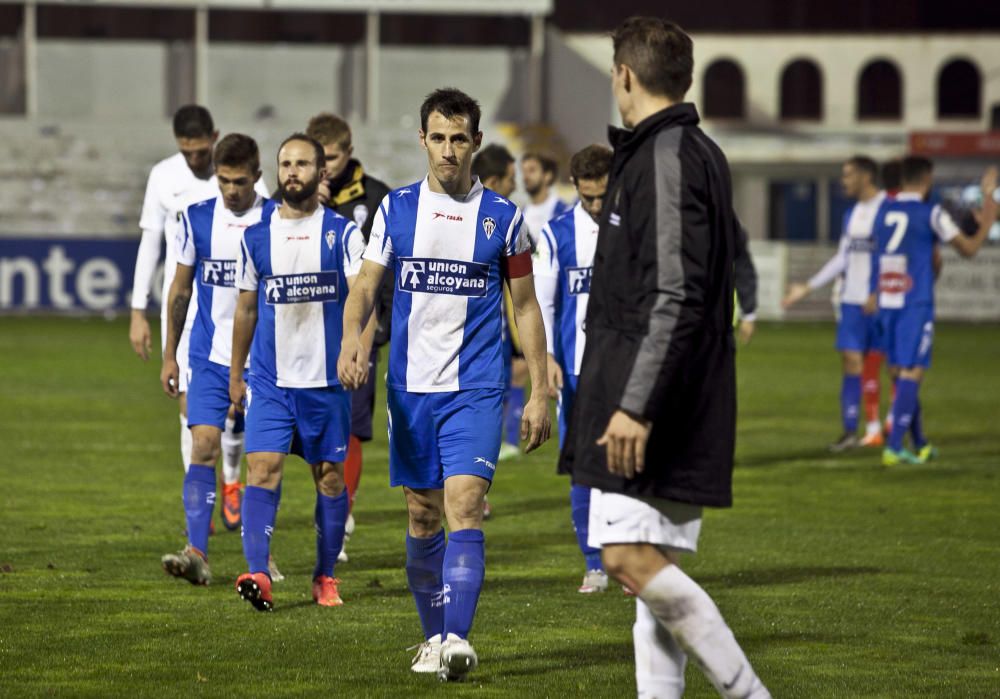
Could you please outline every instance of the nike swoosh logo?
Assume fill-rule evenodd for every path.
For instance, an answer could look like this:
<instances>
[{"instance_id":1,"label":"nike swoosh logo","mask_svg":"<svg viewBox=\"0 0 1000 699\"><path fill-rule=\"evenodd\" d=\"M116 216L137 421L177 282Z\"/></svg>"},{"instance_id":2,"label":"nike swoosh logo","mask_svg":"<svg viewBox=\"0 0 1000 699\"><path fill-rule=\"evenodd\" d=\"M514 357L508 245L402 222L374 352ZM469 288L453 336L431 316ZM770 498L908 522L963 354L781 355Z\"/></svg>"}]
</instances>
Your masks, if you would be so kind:
<instances>
[{"instance_id":1,"label":"nike swoosh logo","mask_svg":"<svg viewBox=\"0 0 1000 699\"><path fill-rule=\"evenodd\" d=\"M741 666L737 672L734 678L728 683L723 683L723 687L727 692L733 688L743 672L744 666Z\"/></svg>"}]
</instances>

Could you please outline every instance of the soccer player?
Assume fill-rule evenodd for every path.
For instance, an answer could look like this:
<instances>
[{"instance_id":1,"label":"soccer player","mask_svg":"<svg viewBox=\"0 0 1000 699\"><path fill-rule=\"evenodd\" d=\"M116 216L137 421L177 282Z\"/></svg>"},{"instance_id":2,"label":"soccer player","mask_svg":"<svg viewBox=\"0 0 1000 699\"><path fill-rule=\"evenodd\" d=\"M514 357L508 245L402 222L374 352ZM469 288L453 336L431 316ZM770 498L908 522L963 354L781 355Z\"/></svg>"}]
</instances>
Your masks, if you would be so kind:
<instances>
[{"instance_id":1,"label":"soccer player","mask_svg":"<svg viewBox=\"0 0 1000 699\"><path fill-rule=\"evenodd\" d=\"M554 158L539 151L530 151L521 157L521 173L525 189L529 197L529 203L524 210L524 220L533 241L536 242L542 228L547 222L571 208L559 198L554 189L558 174L558 164Z\"/></svg>"},{"instance_id":2,"label":"soccer player","mask_svg":"<svg viewBox=\"0 0 1000 699\"><path fill-rule=\"evenodd\" d=\"M972 257L979 251L997 217L997 204L993 196L997 186L997 169L991 167L983 175L981 185L983 204L976 233L970 237L963 234L951 216L939 206L926 202L932 186L933 168L931 161L922 157L911 156L904 159L902 165L902 188L896 198L883 206L875 225L877 247L873 255L871 286L876 291L889 363L898 376L892 409L893 423L881 461L886 466L927 462L936 453L924 434L922 416L918 395L920 382L930 365L934 328L934 253L937 241L950 244L964 257ZM904 449L903 441L909 431L914 451Z\"/></svg>"},{"instance_id":3,"label":"soccer player","mask_svg":"<svg viewBox=\"0 0 1000 699\"><path fill-rule=\"evenodd\" d=\"M577 390L585 342L584 326L600 215L606 192L613 151L601 145L591 145L573 155L570 165L571 176L580 200L573 208L550 221L542 228L535 254L534 272L537 295L545 324L548 355L548 379L550 394L558 399L559 439L561 446L565 439L567 424ZM591 488L573 483L570 494L572 522L586 567L582 583L578 589L580 593L604 592L608 585L608 578L601 561L600 549L588 545L588 534Z\"/></svg>"},{"instance_id":4,"label":"soccer player","mask_svg":"<svg viewBox=\"0 0 1000 699\"><path fill-rule=\"evenodd\" d=\"M574 483L592 487L589 543L601 547L606 571L637 593L637 616L633 631L639 697L679 697L683 694L685 661L689 654L722 696L755 699L770 697L709 595L677 566L678 552L696 550L703 507L731 505L736 403L733 325L733 257L738 235L727 161L717 146L699 130L696 108L682 100L692 81L692 41L678 26L660 18L633 17L614 31L612 86L625 129L611 129L610 138L615 151L598 238L586 320L587 341L573 413L561 457L561 469L571 472Z\"/></svg>"},{"instance_id":5,"label":"soccer player","mask_svg":"<svg viewBox=\"0 0 1000 699\"><path fill-rule=\"evenodd\" d=\"M363 235L354 223L318 203L318 187L325 175L323 146L304 134L293 134L280 145L277 158L280 204L268 218L244 231L236 278L239 294L235 316L229 379L230 398L235 405L246 404L248 479L243 511L243 549L250 570L237 579L237 592L261 612L273 608L268 559L285 456L296 452L310 465L316 486L317 563L313 573L312 598L321 606L343 605L335 575L336 558L342 547L348 507L343 465L350 433L350 397L336 377L336 360L342 333L342 302L359 268L364 250ZM243 377L248 352L251 357L249 387ZM362 339L370 348L373 325L368 326Z\"/></svg>"},{"instance_id":6,"label":"soccer player","mask_svg":"<svg viewBox=\"0 0 1000 699\"><path fill-rule=\"evenodd\" d=\"M499 144L490 144L481 148L476 154L472 162L472 174L478 177L483 187L509 199L516 187L516 180L515 159L506 147Z\"/></svg>"},{"instance_id":7,"label":"soccer player","mask_svg":"<svg viewBox=\"0 0 1000 699\"><path fill-rule=\"evenodd\" d=\"M843 434L828 448L834 452L840 452L862 445L857 433L862 395L862 377L865 353L880 346L878 319L875 314L868 314L865 309L871 275L872 227L880 207L886 199L886 193L877 187L877 164L867 156L853 156L842 167L841 183L845 195L858 200L844 215L842 231L837 252L807 283L792 283L783 301L783 307L789 308L809 294L843 274L844 280L836 339L836 349L842 354L843 372L840 398ZM866 436L869 442L880 430L877 419Z\"/></svg>"},{"instance_id":8,"label":"soccer player","mask_svg":"<svg viewBox=\"0 0 1000 699\"><path fill-rule=\"evenodd\" d=\"M361 334L386 267L394 267L397 282L393 304L392 339L387 378L391 486L403 486L409 517L406 571L425 637L410 669L419 672L437 672L442 679L460 679L477 666L477 655L468 640L484 576L483 499L492 481L499 452L503 390L500 313L503 283L509 287L534 389L523 413L522 435L530 452L549 437L544 329L535 295L530 256L519 210L507 199L486 189L471 174L471 159L481 142L480 107L472 97L450 87L432 92L421 105L419 139L428 156L429 172L424 180L391 192L379 207L358 280L351 291L344 313L344 341L337 367L343 385L351 390L366 380L368 349ZM446 542L441 520L446 515L450 531Z\"/></svg>"},{"instance_id":9,"label":"soccer player","mask_svg":"<svg viewBox=\"0 0 1000 699\"><path fill-rule=\"evenodd\" d=\"M349 124L338 116L328 113L321 113L310 119L305 133L323 146L326 165L326 178L321 181L318 190L319 201L356 224L367 243L374 220L374 212L390 189L386 185L366 172L359 160L353 157L352 133ZM373 439L372 418L374 410L378 348L388 342L388 327L391 305L391 284L384 284L380 294L376 317L378 324L371 355L368 382L351 393L352 412L350 440L344 466L350 509L352 510L363 467L363 443ZM344 541L350 537L354 528L354 515L349 514ZM347 560L346 551L342 550L338 558L342 562Z\"/></svg>"},{"instance_id":10,"label":"soccer player","mask_svg":"<svg viewBox=\"0 0 1000 699\"><path fill-rule=\"evenodd\" d=\"M235 285L242 231L270 215L272 205L254 190L260 176L258 145L251 137L232 133L219 141L214 150L214 164L220 195L190 206L182 215L182 225L176 242L177 266L166 303L167 330L161 380L164 391L176 399L180 380L178 348L185 325L196 276L199 303L190 336L188 363L190 374L187 407L188 426L192 437L192 456L183 484L183 499L187 522L188 545L180 553L164 555L162 563L167 572L196 584L209 584L211 575L207 560L209 531L216 494L215 466L221 451L221 437L231 417L228 375L231 353L233 318L238 294Z\"/></svg>"}]
</instances>

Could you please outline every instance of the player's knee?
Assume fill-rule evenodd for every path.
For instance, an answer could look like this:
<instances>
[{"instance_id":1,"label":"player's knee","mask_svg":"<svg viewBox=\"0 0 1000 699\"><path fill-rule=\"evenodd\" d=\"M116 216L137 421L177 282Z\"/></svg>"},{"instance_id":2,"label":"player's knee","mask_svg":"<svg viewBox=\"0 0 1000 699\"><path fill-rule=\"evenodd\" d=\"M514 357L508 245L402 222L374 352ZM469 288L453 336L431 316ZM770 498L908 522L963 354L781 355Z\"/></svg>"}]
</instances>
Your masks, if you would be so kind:
<instances>
[{"instance_id":1,"label":"player's knee","mask_svg":"<svg viewBox=\"0 0 1000 699\"><path fill-rule=\"evenodd\" d=\"M328 497L337 497L345 490L345 483L343 473L333 468L325 468L315 474L315 481L317 489L320 493Z\"/></svg>"},{"instance_id":2,"label":"player's knee","mask_svg":"<svg viewBox=\"0 0 1000 699\"><path fill-rule=\"evenodd\" d=\"M276 489L281 480L282 468L282 461L279 459L273 459L259 458L257 454L248 455L247 479L249 485L273 490Z\"/></svg>"},{"instance_id":3,"label":"player's knee","mask_svg":"<svg viewBox=\"0 0 1000 699\"><path fill-rule=\"evenodd\" d=\"M218 435L213 433L200 430L196 428L192 432L192 446L191 457L193 463L208 465L213 465L218 461L221 451Z\"/></svg>"},{"instance_id":4,"label":"player's knee","mask_svg":"<svg viewBox=\"0 0 1000 699\"><path fill-rule=\"evenodd\" d=\"M440 510L429 503L420 503L408 502L409 522L409 526L412 533L416 536L425 538L436 534L441 528L442 518L442 514Z\"/></svg>"}]
</instances>

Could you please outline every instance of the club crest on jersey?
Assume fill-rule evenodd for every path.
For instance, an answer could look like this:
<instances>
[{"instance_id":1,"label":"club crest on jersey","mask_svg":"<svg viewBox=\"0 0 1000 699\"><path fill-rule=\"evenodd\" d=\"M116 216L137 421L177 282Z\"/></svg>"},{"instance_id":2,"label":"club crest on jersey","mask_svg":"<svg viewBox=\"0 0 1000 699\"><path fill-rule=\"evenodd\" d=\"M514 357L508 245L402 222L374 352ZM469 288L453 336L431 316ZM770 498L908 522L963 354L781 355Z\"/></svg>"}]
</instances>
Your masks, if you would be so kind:
<instances>
[{"instance_id":1,"label":"club crest on jersey","mask_svg":"<svg viewBox=\"0 0 1000 699\"><path fill-rule=\"evenodd\" d=\"M568 290L570 295L590 294L590 290L593 267L567 267L567 276Z\"/></svg>"},{"instance_id":2,"label":"club crest on jersey","mask_svg":"<svg viewBox=\"0 0 1000 699\"><path fill-rule=\"evenodd\" d=\"M496 227L496 221L491 217L487 217L483 219L482 224L487 240L490 239Z\"/></svg>"},{"instance_id":3,"label":"club crest on jersey","mask_svg":"<svg viewBox=\"0 0 1000 699\"><path fill-rule=\"evenodd\" d=\"M330 302L339 300L339 273L335 271L320 272L305 274L278 275L265 277L265 300L270 305L288 304L312 302Z\"/></svg>"},{"instance_id":4,"label":"club crest on jersey","mask_svg":"<svg viewBox=\"0 0 1000 699\"><path fill-rule=\"evenodd\" d=\"M490 264L446 259L404 257L400 259L400 274L396 285L400 291L412 293L426 293L445 294L470 297L484 297L487 292L490 268Z\"/></svg>"},{"instance_id":5,"label":"club crest on jersey","mask_svg":"<svg viewBox=\"0 0 1000 699\"><path fill-rule=\"evenodd\" d=\"M207 286L224 287L235 287L237 267L235 260L221 259L204 259L202 262L202 283Z\"/></svg>"},{"instance_id":6,"label":"club crest on jersey","mask_svg":"<svg viewBox=\"0 0 1000 699\"><path fill-rule=\"evenodd\" d=\"M336 236L334 230L328 230L325 235L325 239L329 249L332 250L333 248Z\"/></svg>"}]
</instances>

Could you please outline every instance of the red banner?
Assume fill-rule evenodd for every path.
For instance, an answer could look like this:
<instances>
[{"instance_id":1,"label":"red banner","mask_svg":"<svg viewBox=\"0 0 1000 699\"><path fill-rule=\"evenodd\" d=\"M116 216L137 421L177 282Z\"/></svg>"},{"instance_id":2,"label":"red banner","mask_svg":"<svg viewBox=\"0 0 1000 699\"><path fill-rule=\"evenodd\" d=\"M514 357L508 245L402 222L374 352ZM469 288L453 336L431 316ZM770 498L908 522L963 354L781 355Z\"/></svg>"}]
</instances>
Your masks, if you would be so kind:
<instances>
[{"instance_id":1,"label":"red banner","mask_svg":"<svg viewBox=\"0 0 1000 699\"><path fill-rule=\"evenodd\" d=\"M988 132L911 132L909 136L909 151L914 154L932 156L976 156L983 157L1000 155L1000 131Z\"/></svg>"}]
</instances>

